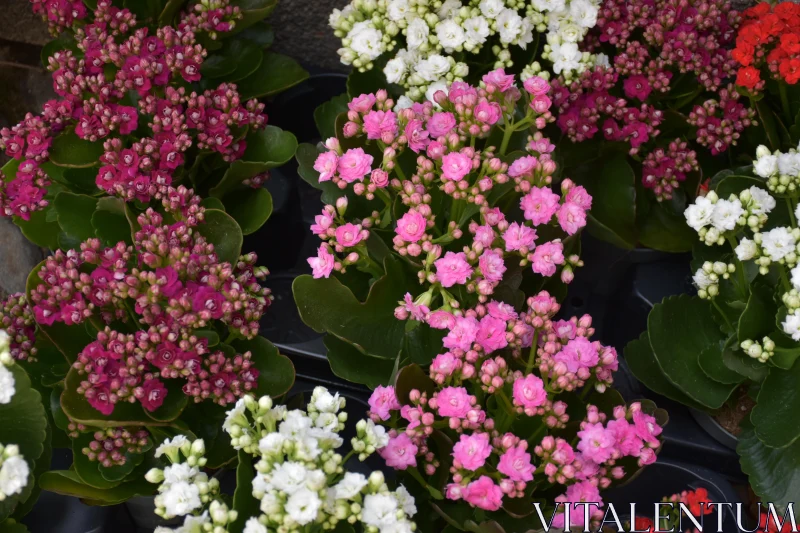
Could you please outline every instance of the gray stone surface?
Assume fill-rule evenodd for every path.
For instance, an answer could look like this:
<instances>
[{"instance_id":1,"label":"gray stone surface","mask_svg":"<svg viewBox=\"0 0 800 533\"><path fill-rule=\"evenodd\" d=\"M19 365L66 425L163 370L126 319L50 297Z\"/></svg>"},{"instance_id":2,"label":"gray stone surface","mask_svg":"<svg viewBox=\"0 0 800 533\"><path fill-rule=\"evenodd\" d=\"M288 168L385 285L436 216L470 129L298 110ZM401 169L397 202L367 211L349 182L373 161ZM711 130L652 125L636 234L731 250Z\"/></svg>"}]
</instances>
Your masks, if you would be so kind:
<instances>
[{"instance_id":1,"label":"gray stone surface","mask_svg":"<svg viewBox=\"0 0 800 533\"><path fill-rule=\"evenodd\" d=\"M0 7L2 11L2 27L0 27L0 39L38 45L43 45L51 39L46 26L40 18L32 13L29 0L0 0Z\"/></svg>"},{"instance_id":2,"label":"gray stone surface","mask_svg":"<svg viewBox=\"0 0 800 533\"><path fill-rule=\"evenodd\" d=\"M41 249L31 244L21 233L9 218L2 217L0 221L0 298L15 292L24 292L28 275L33 268L44 259L45 255Z\"/></svg>"},{"instance_id":3,"label":"gray stone surface","mask_svg":"<svg viewBox=\"0 0 800 533\"><path fill-rule=\"evenodd\" d=\"M341 41L333 35L333 31L328 25L329 14L336 7L341 8L349 3L349 0L281 0L269 20L276 32L276 39L274 47L277 51L290 55L308 67L317 67L330 71L347 72L349 67L342 65L336 52L341 45Z\"/></svg>"}]
</instances>

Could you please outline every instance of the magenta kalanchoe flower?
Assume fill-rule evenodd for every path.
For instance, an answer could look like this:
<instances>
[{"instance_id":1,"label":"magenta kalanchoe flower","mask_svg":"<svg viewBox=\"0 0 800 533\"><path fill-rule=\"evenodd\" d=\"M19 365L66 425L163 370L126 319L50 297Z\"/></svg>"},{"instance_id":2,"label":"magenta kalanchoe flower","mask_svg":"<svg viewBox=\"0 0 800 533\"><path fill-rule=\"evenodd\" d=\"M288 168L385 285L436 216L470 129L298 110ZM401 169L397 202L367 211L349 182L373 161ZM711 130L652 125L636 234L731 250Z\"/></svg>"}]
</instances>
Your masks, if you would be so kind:
<instances>
[{"instance_id":1,"label":"magenta kalanchoe flower","mask_svg":"<svg viewBox=\"0 0 800 533\"><path fill-rule=\"evenodd\" d=\"M138 27L136 17L128 10L114 7L109 0L99 0L90 22L77 24L86 16L82 2L58 1L34 2L34 12L40 12L58 28L73 26L79 54L63 49L48 59L55 91L60 99L47 102L39 116L29 114L16 127L0 129L0 148L9 156L22 162L14 178L0 182L0 212L7 216L15 215L27 220L31 213L49 205L45 197L50 181L40 165L49 160L49 149L56 135L70 132L87 141L103 143L104 152L96 180L99 189L124 199L147 202L156 195L160 187L170 185L174 174L186 163L187 151L191 147L218 153L226 163L238 159L244 154L246 143L242 136L246 129L257 130L266 127L265 107L255 100L242 102L234 84L223 84L200 93L185 86L201 79L200 68L208 52L197 42L195 31L218 32L231 30L241 11L223 0L198 4L193 12L186 15L177 28L161 27L154 33ZM249 179L247 185L259 188L266 178L266 173ZM138 93L138 102L133 106L123 103L131 90Z\"/></svg>"},{"instance_id":2,"label":"magenta kalanchoe flower","mask_svg":"<svg viewBox=\"0 0 800 533\"><path fill-rule=\"evenodd\" d=\"M9 337L10 343L10 354L13 359L19 361L35 361L37 350L35 346L35 322L33 312L24 293L14 293L0 303L0 330L5 330Z\"/></svg>"},{"instance_id":3,"label":"magenta kalanchoe flower","mask_svg":"<svg viewBox=\"0 0 800 533\"><path fill-rule=\"evenodd\" d=\"M208 339L197 336L198 330L220 324L236 336L251 338L257 335L260 318L270 303L270 291L258 283L267 273L265 268L255 266L256 254L242 255L235 264L219 261L213 247L195 229L202 222L204 210L199 204L199 199L184 188L162 187L156 196L162 200L163 207L177 222L166 224L162 215L151 208L137 218L140 230L135 233L133 247L122 243L105 249L96 238L81 244L80 251L58 251L48 258L38 274L42 282L31 292L34 314L40 324L80 324L87 321L109 325L97 333L97 340L80 353L74 366L84 378L78 391L99 411L108 416L119 401L138 402L148 411L158 409L168 392L163 382L174 379L184 380L183 391L197 402L210 399L222 405L231 403L255 387L259 373L250 360L250 353L229 355L209 348ZM110 328L114 321L131 322L140 329L135 334L124 334Z\"/></svg>"}]
</instances>

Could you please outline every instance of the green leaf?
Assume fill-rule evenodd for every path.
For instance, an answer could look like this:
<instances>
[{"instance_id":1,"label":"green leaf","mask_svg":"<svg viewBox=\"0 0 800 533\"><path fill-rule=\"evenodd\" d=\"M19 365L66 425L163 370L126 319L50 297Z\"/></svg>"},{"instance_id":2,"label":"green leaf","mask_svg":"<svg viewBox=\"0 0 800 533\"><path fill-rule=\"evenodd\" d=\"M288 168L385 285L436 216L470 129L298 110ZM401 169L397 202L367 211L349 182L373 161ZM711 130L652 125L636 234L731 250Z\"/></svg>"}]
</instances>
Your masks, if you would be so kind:
<instances>
[{"instance_id":1,"label":"green leaf","mask_svg":"<svg viewBox=\"0 0 800 533\"><path fill-rule=\"evenodd\" d=\"M755 426L755 431L759 439L767 446L775 448L780 448L788 446L795 442L800 436L800 424L787 423L788 420L793 420L800 408L800 365L795 365L792 369L786 370L771 368L759 391L757 403L751 414L751 419Z\"/></svg>"},{"instance_id":2,"label":"green leaf","mask_svg":"<svg viewBox=\"0 0 800 533\"><path fill-rule=\"evenodd\" d=\"M620 154L608 160L604 160L602 165L597 173L592 172L588 179L581 182L592 196L593 200L590 216L590 222L589 231L597 237L625 248L633 248L636 244L635 207L636 205L635 175L625 156Z\"/></svg>"},{"instance_id":3,"label":"green leaf","mask_svg":"<svg viewBox=\"0 0 800 533\"><path fill-rule=\"evenodd\" d=\"M436 390L436 384L422 368L415 364L411 364L404 367L399 371L394 385L397 398L401 405L411 405L410 392L415 389L421 392L427 392L430 398Z\"/></svg>"},{"instance_id":4,"label":"green leaf","mask_svg":"<svg viewBox=\"0 0 800 533\"><path fill-rule=\"evenodd\" d=\"M691 250L694 243L697 239L697 234L687 225L684 217L671 211L660 203L653 206L648 214L642 221L638 222L639 228L639 242L643 245L653 249L672 253L687 252Z\"/></svg>"},{"instance_id":5,"label":"green leaf","mask_svg":"<svg viewBox=\"0 0 800 533\"><path fill-rule=\"evenodd\" d=\"M241 189L228 193L223 199L226 208L225 211L233 217L239 225L242 231L243 235L248 235L257 231L269 218L272 213L273 208L272 197L268 191L262 187L258 189Z\"/></svg>"},{"instance_id":6,"label":"green leaf","mask_svg":"<svg viewBox=\"0 0 800 533\"><path fill-rule=\"evenodd\" d=\"M744 377L737 372L727 367L724 362L724 353L726 349L725 343L720 343L721 345L712 345L701 351L698 357L698 362L700 367L706 375L715 381L725 384L738 384L744 381Z\"/></svg>"},{"instance_id":7,"label":"green leaf","mask_svg":"<svg viewBox=\"0 0 800 533\"><path fill-rule=\"evenodd\" d=\"M662 303L654 306L648 317L648 332L652 349L659 366L669 380L679 389L691 398L713 410L722 406L736 386L722 384L707 377L698 364L698 355L710 346L718 346L722 338L720 330L712 317L711 305L708 301L686 295L666 298Z\"/></svg>"},{"instance_id":8,"label":"green leaf","mask_svg":"<svg viewBox=\"0 0 800 533\"><path fill-rule=\"evenodd\" d=\"M158 18L159 26L171 26L174 19L181 9L186 0L168 0L167 3Z\"/></svg>"},{"instance_id":9,"label":"green leaf","mask_svg":"<svg viewBox=\"0 0 800 533\"><path fill-rule=\"evenodd\" d=\"M242 99L257 98L274 95L298 84L308 78L309 74L293 58L272 52L266 52L259 68L252 74L238 83L239 92Z\"/></svg>"},{"instance_id":10,"label":"green leaf","mask_svg":"<svg viewBox=\"0 0 800 533\"><path fill-rule=\"evenodd\" d=\"M255 391L256 396L268 395L272 397L278 397L289 391L294 383L295 377L295 370L291 361L285 356L281 354L273 344L263 337L259 336L249 340L235 340L230 344L238 353L251 352L254 365L259 371L258 385Z\"/></svg>"},{"instance_id":11,"label":"green leaf","mask_svg":"<svg viewBox=\"0 0 800 533\"><path fill-rule=\"evenodd\" d=\"M46 427L46 436L44 444L44 450L39 458L30 465L32 469L32 478L34 481L34 486L29 496L18 504L12 516L15 519L20 519L26 516L33 508L36 504L41 494L41 488L38 484L39 477L51 468L52 455L54 445L53 440L53 429L49 417ZM1 532L3 527L0 527Z\"/></svg>"},{"instance_id":12,"label":"green leaf","mask_svg":"<svg viewBox=\"0 0 800 533\"><path fill-rule=\"evenodd\" d=\"M647 332L643 332L638 339L630 342L624 349L624 358L635 377L649 389L672 400L694 408L702 410L706 408L685 394L664 374L659 365L652 350Z\"/></svg>"},{"instance_id":13,"label":"green leaf","mask_svg":"<svg viewBox=\"0 0 800 533\"><path fill-rule=\"evenodd\" d=\"M242 18L236 22L236 26L231 32L235 34L259 22L271 14L277 5L278 0L233 0L232 5L239 7L242 12Z\"/></svg>"},{"instance_id":14,"label":"green leaf","mask_svg":"<svg viewBox=\"0 0 800 533\"><path fill-rule=\"evenodd\" d=\"M157 486L148 482L142 477L138 477L133 480L109 489L99 489L85 484L75 472L67 470L45 472L39 479L39 483L43 490L88 500L97 505L115 505L123 502L135 496L145 496L153 494L156 490Z\"/></svg>"},{"instance_id":15,"label":"green leaf","mask_svg":"<svg viewBox=\"0 0 800 533\"><path fill-rule=\"evenodd\" d=\"M774 301L773 296L773 289L764 283L758 282L751 285L751 292L746 307L739 320L737 334L738 342L740 343L748 339L760 342L764 335L771 333L774 328L777 306Z\"/></svg>"},{"instance_id":16,"label":"green leaf","mask_svg":"<svg viewBox=\"0 0 800 533\"><path fill-rule=\"evenodd\" d=\"M263 52L259 45L251 41L239 38L225 40L221 48L208 56L200 68L203 76L226 82L236 82L245 78L257 70L263 60Z\"/></svg>"},{"instance_id":17,"label":"green leaf","mask_svg":"<svg viewBox=\"0 0 800 533\"><path fill-rule=\"evenodd\" d=\"M52 169L57 169L63 171L61 175L63 180L73 191L93 195L98 194L101 192L96 185L96 179L98 172L97 168L93 166L84 168L63 168L52 165ZM56 179L48 168L48 174L51 178Z\"/></svg>"},{"instance_id":18,"label":"green leaf","mask_svg":"<svg viewBox=\"0 0 800 533\"><path fill-rule=\"evenodd\" d=\"M745 419L741 425L742 431L738 437L739 442L737 449L740 459L742 471L748 475L750 485L755 493L764 501L775 503L779 507L786 507L789 503L797 501L797 497L800 492L800 442L796 442L792 445L784 448L778 449L768 447L758 438L751 423Z\"/></svg>"},{"instance_id":19,"label":"green leaf","mask_svg":"<svg viewBox=\"0 0 800 533\"><path fill-rule=\"evenodd\" d=\"M123 5L137 16L137 21L141 24L148 22L146 21L156 22L159 16L162 12L165 4L164 0L124 0Z\"/></svg>"},{"instance_id":20,"label":"green leaf","mask_svg":"<svg viewBox=\"0 0 800 533\"><path fill-rule=\"evenodd\" d=\"M57 213L59 225L62 229L69 237L82 241L95 237L95 230L92 224L92 216L97 206L98 200L89 196L63 191L57 195L54 201L54 207Z\"/></svg>"},{"instance_id":21,"label":"green leaf","mask_svg":"<svg viewBox=\"0 0 800 533\"><path fill-rule=\"evenodd\" d=\"M410 280L400 260L392 256L387 258L384 263L387 273L372 285L365 302L360 302L349 288L336 278L314 279L308 275L299 276L293 283L293 291L301 319L316 331L330 333L350 343L358 350L366 354L387 359L395 359L400 351L405 335L405 323L394 318L394 310L405 293L414 289L417 280Z\"/></svg>"},{"instance_id":22,"label":"green leaf","mask_svg":"<svg viewBox=\"0 0 800 533\"><path fill-rule=\"evenodd\" d=\"M16 520L10 518L4 521L0 521L0 533L29 533L29 531L25 525L17 522Z\"/></svg>"},{"instance_id":23,"label":"green leaf","mask_svg":"<svg viewBox=\"0 0 800 533\"><path fill-rule=\"evenodd\" d=\"M241 186L243 181L286 163L293 157L297 148L297 142L294 135L275 126L267 126L266 128L250 134L246 139L247 147L241 159L233 162L225 173L219 184L210 190L212 196L220 198L235 188Z\"/></svg>"},{"instance_id":24,"label":"green leaf","mask_svg":"<svg viewBox=\"0 0 800 533\"><path fill-rule=\"evenodd\" d=\"M76 438L72 440L73 469L83 483L95 488L102 489L110 489L120 484L122 480L110 481L104 478L100 471L100 463L97 461L90 461L89 457L83 453L84 449L89 447L90 443L94 440L93 433L82 433Z\"/></svg>"},{"instance_id":25,"label":"green leaf","mask_svg":"<svg viewBox=\"0 0 800 533\"><path fill-rule=\"evenodd\" d=\"M219 198L213 197L205 197L201 202L202 206L208 209L216 209L220 210L225 211L225 207L223 203Z\"/></svg>"},{"instance_id":26,"label":"green leaf","mask_svg":"<svg viewBox=\"0 0 800 533\"><path fill-rule=\"evenodd\" d=\"M388 385L394 370L394 361L365 355L349 343L340 339L334 335L326 335L323 340L327 350L327 358L333 372L337 376L350 382L362 384L372 389L379 385Z\"/></svg>"},{"instance_id":27,"label":"green leaf","mask_svg":"<svg viewBox=\"0 0 800 533\"><path fill-rule=\"evenodd\" d=\"M233 498L233 510L237 511L238 515L237 520L232 524L228 528L229 533L242 533L245 525L249 517L259 516L260 501L253 497L252 492L252 481L256 474L252 462L254 457L240 450L238 453L238 465L236 471L236 487Z\"/></svg>"},{"instance_id":28,"label":"green leaf","mask_svg":"<svg viewBox=\"0 0 800 533\"><path fill-rule=\"evenodd\" d=\"M103 145L101 142L93 142L81 139L71 130L61 134L54 138L49 153L50 162L58 166L70 168L79 168L95 166L104 152Z\"/></svg>"},{"instance_id":29,"label":"green leaf","mask_svg":"<svg viewBox=\"0 0 800 533\"><path fill-rule=\"evenodd\" d=\"M271 25L265 22L261 22L250 27L238 33L237 37L241 39L245 39L255 43L263 49L268 48L274 43L275 34Z\"/></svg>"},{"instance_id":30,"label":"green leaf","mask_svg":"<svg viewBox=\"0 0 800 533\"><path fill-rule=\"evenodd\" d=\"M223 211L212 209L205 210L204 222L196 227L196 231L214 245L216 253L220 261L227 262L235 264L241 254L241 248L243 240L242 231L237 222L229 215Z\"/></svg>"},{"instance_id":31,"label":"green leaf","mask_svg":"<svg viewBox=\"0 0 800 533\"><path fill-rule=\"evenodd\" d=\"M44 453L47 436L47 417L40 393L33 387L27 374L20 366L15 364L9 368L14 380L15 392L9 403L0 404L0 443L7 445L15 444L19 447L20 453L31 466L28 482L21 494L10 495L0 502L0 523L13 514L18 504L25 502L31 495L35 486L35 480L33 476L36 462Z\"/></svg>"},{"instance_id":32,"label":"green leaf","mask_svg":"<svg viewBox=\"0 0 800 533\"><path fill-rule=\"evenodd\" d=\"M58 235L61 231L59 224L55 221L48 221L48 213L56 213L52 205L42 210L30 213L30 218L26 221L17 216L13 218L14 224L18 226L25 237L30 241L38 246L52 250L58 249Z\"/></svg>"},{"instance_id":33,"label":"green leaf","mask_svg":"<svg viewBox=\"0 0 800 533\"><path fill-rule=\"evenodd\" d=\"M104 242L106 246L113 246L122 241L130 245L133 243L132 229L126 215L125 206L125 202L118 198L112 197L103 197L98 200L96 210L92 216L91 222L97 236Z\"/></svg>"},{"instance_id":34,"label":"green leaf","mask_svg":"<svg viewBox=\"0 0 800 533\"><path fill-rule=\"evenodd\" d=\"M767 376L769 371L769 367L763 363L750 357L740 350L733 350L729 348L723 351L722 359L724 366L750 380L757 382L762 382Z\"/></svg>"},{"instance_id":35,"label":"green leaf","mask_svg":"<svg viewBox=\"0 0 800 533\"><path fill-rule=\"evenodd\" d=\"M348 111L348 104L350 100L347 94L341 94L322 104L315 109L314 114L314 119L318 130L322 139L326 139L336 136L336 131L335 126L337 116L341 113Z\"/></svg>"}]
</instances>

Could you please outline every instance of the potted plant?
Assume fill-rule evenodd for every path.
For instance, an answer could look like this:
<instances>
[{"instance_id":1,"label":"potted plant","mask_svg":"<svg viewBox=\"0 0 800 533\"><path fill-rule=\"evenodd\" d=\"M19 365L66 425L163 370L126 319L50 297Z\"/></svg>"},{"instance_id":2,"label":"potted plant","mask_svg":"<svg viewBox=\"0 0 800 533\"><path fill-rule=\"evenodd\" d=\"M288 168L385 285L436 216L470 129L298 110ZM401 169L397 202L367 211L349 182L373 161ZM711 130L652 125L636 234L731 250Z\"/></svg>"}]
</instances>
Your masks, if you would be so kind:
<instances>
[{"instance_id":1,"label":"potted plant","mask_svg":"<svg viewBox=\"0 0 800 533\"><path fill-rule=\"evenodd\" d=\"M742 467L758 497L785 506L795 495L783 484L798 473L794 460L797 436L793 426L784 423L793 405L784 391L794 387L798 349L794 325L794 294L793 277L797 195L792 180L797 179L778 169L778 160L797 157L795 152L773 154L767 147L759 147L751 175L726 172L713 178L710 191L686 208L686 222L701 237L693 252L694 283L697 289L697 296L683 295L665 299L650 312L647 332L626 347L624 356L636 376L652 390L694 408L712 413L728 432L737 436Z\"/></svg>"}]
</instances>

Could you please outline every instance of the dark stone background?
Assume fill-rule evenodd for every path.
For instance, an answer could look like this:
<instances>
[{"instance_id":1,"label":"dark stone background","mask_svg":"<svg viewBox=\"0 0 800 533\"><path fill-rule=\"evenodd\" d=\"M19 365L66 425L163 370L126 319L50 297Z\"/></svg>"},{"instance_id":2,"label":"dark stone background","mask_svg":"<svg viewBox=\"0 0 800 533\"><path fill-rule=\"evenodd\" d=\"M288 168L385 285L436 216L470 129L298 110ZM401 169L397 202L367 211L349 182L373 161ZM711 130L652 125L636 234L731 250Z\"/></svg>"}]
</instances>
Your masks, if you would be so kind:
<instances>
[{"instance_id":1,"label":"dark stone background","mask_svg":"<svg viewBox=\"0 0 800 533\"><path fill-rule=\"evenodd\" d=\"M0 0L3 23L0 29L0 128L16 124L29 112L38 113L44 102L53 97L49 75L42 66L39 58L42 46L50 40L46 25L40 18L32 13L29 0ZM350 0L282 0L269 20L276 32L275 50L293 57L311 70L344 71L348 68L340 64L336 52L340 44L328 26L328 15L334 7L343 7ZM28 272L44 257L44 252L28 242L9 219L0 217L0 298L11 292L23 291ZM0 154L0 163L5 163L5 157Z\"/></svg>"}]
</instances>

